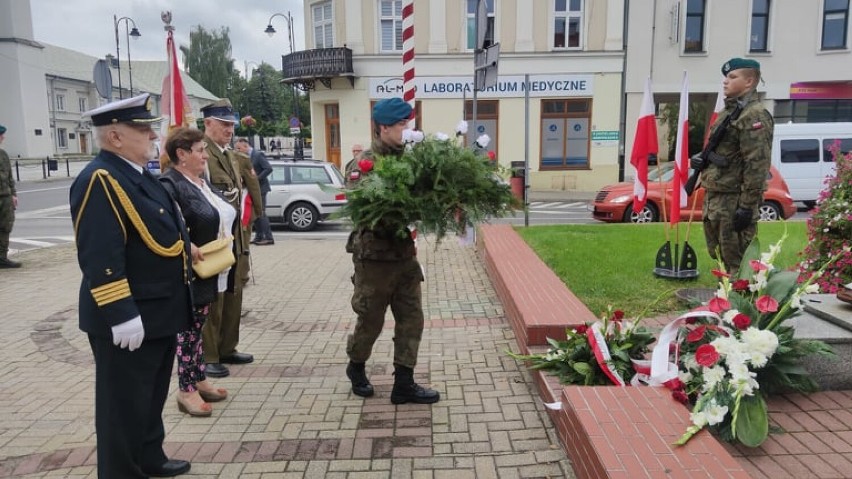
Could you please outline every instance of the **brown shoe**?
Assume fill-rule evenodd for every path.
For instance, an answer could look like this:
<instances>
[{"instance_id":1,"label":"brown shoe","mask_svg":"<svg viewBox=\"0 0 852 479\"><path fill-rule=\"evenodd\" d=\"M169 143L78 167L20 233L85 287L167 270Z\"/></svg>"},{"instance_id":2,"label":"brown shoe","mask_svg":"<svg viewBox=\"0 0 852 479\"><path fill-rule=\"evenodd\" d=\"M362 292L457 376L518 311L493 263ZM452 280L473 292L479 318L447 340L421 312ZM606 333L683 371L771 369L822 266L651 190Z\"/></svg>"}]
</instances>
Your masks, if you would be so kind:
<instances>
[{"instance_id":1,"label":"brown shoe","mask_svg":"<svg viewBox=\"0 0 852 479\"><path fill-rule=\"evenodd\" d=\"M838 300L848 303L852 304L852 289L845 287L841 287L836 296Z\"/></svg>"},{"instance_id":2,"label":"brown shoe","mask_svg":"<svg viewBox=\"0 0 852 479\"><path fill-rule=\"evenodd\" d=\"M176 397L179 411L195 417L209 417L212 413L212 406L203 400L200 396L197 391L193 393L183 393L179 391Z\"/></svg>"},{"instance_id":3,"label":"brown shoe","mask_svg":"<svg viewBox=\"0 0 852 479\"><path fill-rule=\"evenodd\" d=\"M226 389L213 387L206 379L196 384L197 389L202 399L207 402L218 402L227 398L228 392Z\"/></svg>"}]
</instances>

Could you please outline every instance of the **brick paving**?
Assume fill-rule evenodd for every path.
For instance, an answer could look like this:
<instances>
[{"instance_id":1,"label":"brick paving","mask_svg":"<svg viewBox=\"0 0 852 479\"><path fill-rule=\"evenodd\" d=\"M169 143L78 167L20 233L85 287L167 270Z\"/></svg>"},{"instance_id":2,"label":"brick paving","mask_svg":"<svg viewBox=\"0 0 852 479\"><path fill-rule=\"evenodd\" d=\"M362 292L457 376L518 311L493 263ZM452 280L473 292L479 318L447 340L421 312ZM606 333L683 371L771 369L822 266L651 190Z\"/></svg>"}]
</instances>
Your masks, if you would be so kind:
<instances>
[{"instance_id":1,"label":"brick paving","mask_svg":"<svg viewBox=\"0 0 852 479\"><path fill-rule=\"evenodd\" d=\"M574 477L574 472L541 401L529 371L504 353L517 342L477 253L451 239L438 246L422 240L419 255L426 271L424 302L427 324L415 378L442 391L442 401L433 405L392 405L389 401L392 378L392 319L388 321L368 366L377 396L365 400L351 394L345 375L345 339L354 322L350 307L352 266L342 240L280 240L275 246L253 248L254 277L246 292L240 349L255 354L254 364L231 367L232 376L214 382L230 390L229 400L216 404L211 418L192 418L178 412L174 401L175 380L164 413L168 454L194 462L190 473L181 477L258 478L523 478ZM87 339L78 329L76 304L80 278L72 245L21 253L24 269L0 271L0 346L7 358L0 366L0 477L45 478L49 477L94 478L93 366Z\"/></svg>"}]
</instances>

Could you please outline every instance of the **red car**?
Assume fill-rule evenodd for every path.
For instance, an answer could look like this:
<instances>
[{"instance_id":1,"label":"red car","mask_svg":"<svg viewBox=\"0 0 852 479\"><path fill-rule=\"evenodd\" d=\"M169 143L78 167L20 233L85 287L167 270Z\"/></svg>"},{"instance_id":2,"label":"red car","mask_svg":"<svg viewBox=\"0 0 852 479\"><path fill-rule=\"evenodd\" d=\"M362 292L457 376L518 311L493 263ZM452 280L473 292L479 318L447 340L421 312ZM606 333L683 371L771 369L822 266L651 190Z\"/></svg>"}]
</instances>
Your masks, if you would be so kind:
<instances>
[{"instance_id":1,"label":"red car","mask_svg":"<svg viewBox=\"0 0 852 479\"><path fill-rule=\"evenodd\" d=\"M659 164L659 169L655 166L649 167L647 203L639 213L632 210L633 190L633 182L623 182L606 186L598 192L592 205L593 217L598 220L608 222L629 222L640 223L660 221L662 216L666 219L669 211L664 211L661 191L665 190L665 210L670 209L672 195L671 184L673 173L673 162ZM789 218L795 214L796 209L787 185L776 168L772 165L767 180L768 184L759 210L761 221L771 221ZM702 210L704 195L704 188L698 187L688 199L687 207L682 210L682 218L688 219L694 204L693 220L702 221Z\"/></svg>"}]
</instances>

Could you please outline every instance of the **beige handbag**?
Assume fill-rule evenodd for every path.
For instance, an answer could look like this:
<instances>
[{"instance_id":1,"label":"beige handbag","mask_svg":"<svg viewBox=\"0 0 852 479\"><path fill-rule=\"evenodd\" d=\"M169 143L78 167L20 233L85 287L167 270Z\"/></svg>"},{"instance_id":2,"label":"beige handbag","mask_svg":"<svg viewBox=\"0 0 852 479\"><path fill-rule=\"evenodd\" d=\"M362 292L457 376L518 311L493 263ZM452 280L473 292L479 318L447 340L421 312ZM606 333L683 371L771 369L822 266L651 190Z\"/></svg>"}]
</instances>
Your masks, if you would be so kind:
<instances>
[{"instance_id":1,"label":"beige handbag","mask_svg":"<svg viewBox=\"0 0 852 479\"><path fill-rule=\"evenodd\" d=\"M199 247L200 252L203 254L205 260L196 262L192 264L193 269L198 277L205 279L218 274L230 267L235 263L235 258L232 250L233 246L233 237L226 237L209 242Z\"/></svg>"}]
</instances>

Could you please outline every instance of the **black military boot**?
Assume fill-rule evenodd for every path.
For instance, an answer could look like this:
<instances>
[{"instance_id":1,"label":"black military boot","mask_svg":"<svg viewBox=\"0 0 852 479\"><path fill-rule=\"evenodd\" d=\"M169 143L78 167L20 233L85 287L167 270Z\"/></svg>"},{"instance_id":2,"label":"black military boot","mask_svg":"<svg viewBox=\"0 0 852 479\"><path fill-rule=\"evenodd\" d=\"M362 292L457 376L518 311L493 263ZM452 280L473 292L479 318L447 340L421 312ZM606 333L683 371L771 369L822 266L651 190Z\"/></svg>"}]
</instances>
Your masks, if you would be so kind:
<instances>
[{"instance_id":1,"label":"black military boot","mask_svg":"<svg viewBox=\"0 0 852 479\"><path fill-rule=\"evenodd\" d=\"M432 389L422 387L414 382L412 369L401 365L394 365L395 369L394 375L395 379L391 395L391 402L394 404L401 404L409 402L420 404L431 404L440 400L440 393Z\"/></svg>"},{"instance_id":2,"label":"black military boot","mask_svg":"<svg viewBox=\"0 0 852 479\"><path fill-rule=\"evenodd\" d=\"M365 363L357 363L350 361L346 369L346 373L352 384L352 392L356 395L363 397L369 397L374 395L374 389L366 375L365 368Z\"/></svg>"},{"instance_id":3,"label":"black military boot","mask_svg":"<svg viewBox=\"0 0 852 479\"><path fill-rule=\"evenodd\" d=\"M0 268L20 268L22 263L11 260L7 258L0 258Z\"/></svg>"}]
</instances>

